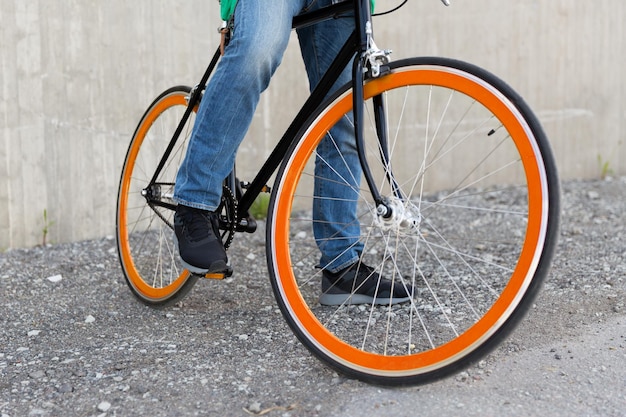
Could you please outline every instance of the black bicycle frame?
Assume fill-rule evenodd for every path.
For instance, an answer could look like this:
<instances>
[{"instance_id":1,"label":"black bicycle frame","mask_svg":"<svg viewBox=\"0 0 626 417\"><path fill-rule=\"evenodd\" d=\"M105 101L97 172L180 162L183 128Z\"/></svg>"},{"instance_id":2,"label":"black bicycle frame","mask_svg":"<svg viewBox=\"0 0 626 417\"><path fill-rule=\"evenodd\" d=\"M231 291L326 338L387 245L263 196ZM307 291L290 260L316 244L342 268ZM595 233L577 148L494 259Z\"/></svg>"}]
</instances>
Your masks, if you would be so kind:
<instances>
[{"instance_id":1,"label":"black bicycle frame","mask_svg":"<svg viewBox=\"0 0 626 417\"><path fill-rule=\"evenodd\" d=\"M264 190L271 176L278 168L302 127L310 116L322 103L329 93L339 75L352 61L353 75L352 83L353 93L353 107L356 144L364 175L377 205L384 204L376 186L373 181L365 156L362 131L364 107L363 99L364 65L363 57L369 46L367 28L371 23L370 0L344 0L311 12L307 12L295 17L293 21L293 28L297 29L323 21L338 18L349 18L345 13L354 12L355 30L343 45L338 54L287 129L255 177L246 187L238 202L238 222L243 219L257 196ZM200 82L193 90L186 110L158 166L147 190L151 189L157 185L156 179L164 166L193 110L200 100L206 84L220 57L220 48L218 48ZM377 128L385 160L386 133L382 100L375 98L374 103ZM153 204L161 205L158 201Z\"/></svg>"}]
</instances>

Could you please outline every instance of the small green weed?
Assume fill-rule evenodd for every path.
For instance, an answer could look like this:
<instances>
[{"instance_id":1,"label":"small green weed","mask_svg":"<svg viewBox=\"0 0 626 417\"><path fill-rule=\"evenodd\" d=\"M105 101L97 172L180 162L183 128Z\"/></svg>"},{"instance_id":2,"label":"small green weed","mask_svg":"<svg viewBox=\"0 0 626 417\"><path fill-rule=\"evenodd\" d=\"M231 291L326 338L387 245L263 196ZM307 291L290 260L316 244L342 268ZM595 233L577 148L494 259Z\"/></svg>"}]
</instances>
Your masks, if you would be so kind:
<instances>
[{"instance_id":1,"label":"small green weed","mask_svg":"<svg viewBox=\"0 0 626 417\"><path fill-rule=\"evenodd\" d=\"M255 200L250 208L249 212L251 216L258 220L265 219L267 216L270 197L268 193L260 193Z\"/></svg>"},{"instance_id":2,"label":"small green weed","mask_svg":"<svg viewBox=\"0 0 626 417\"><path fill-rule=\"evenodd\" d=\"M42 246L46 246L48 233L50 228L54 223L55 222L48 219L47 211L45 208L43 211L43 220L44 224L42 230Z\"/></svg>"},{"instance_id":3,"label":"small green weed","mask_svg":"<svg viewBox=\"0 0 626 417\"><path fill-rule=\"evenodd\" d=\"M610 166L610 161L606 160L606 162L599 153L597 157L600 170L600 175L601 179L605 179L608 176L613 174L613 170Z\"/></svg>"}]
</instances>

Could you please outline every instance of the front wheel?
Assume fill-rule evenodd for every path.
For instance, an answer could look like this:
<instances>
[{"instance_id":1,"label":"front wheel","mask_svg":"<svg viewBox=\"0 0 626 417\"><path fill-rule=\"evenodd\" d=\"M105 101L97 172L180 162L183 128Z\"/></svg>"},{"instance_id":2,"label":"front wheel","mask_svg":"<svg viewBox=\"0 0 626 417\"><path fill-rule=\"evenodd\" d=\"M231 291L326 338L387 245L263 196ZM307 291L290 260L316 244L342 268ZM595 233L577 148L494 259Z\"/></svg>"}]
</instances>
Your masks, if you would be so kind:
<instances>
[{"instance_id":1,"label":"front wheel","mask_svg":"<svg viewBox=\"0 0 626 417\"><path fill-rule=\"evenodd\" d=\"M275 297L291 328L308 349L338 370L372 383L397 385L427 382L454 372L486 354L523 317L549 268L558 235L559 185L550 147L538 120L516 92L490 73L460 61L437 58L416 58L393 63L389 74L365 83L365 152L377 187L394 213L381 217L353 157L341 139L352 124L352 92L349 85L342 88L313 115L285 159L277 177L268 214L267 241L268 264ZM358 248L360 259L396 285L414 289L411 301L400 305L352 305L324 306L319 303L321 277L326 267L342 256L336 242L346 242L345 252ZM335 190L336 196L328 196L319 190Z\"/></svg>"}]
</instances>

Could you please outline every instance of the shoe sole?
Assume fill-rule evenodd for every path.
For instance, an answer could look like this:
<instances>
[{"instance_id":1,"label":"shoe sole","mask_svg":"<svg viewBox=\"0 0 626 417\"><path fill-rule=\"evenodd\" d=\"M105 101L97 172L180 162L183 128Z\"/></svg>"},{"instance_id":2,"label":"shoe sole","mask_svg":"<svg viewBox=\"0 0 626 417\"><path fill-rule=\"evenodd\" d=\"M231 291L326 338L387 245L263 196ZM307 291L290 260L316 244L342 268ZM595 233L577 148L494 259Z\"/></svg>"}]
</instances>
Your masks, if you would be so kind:
<instances>
[{"instance_id":1,"label":"shoe sole","mask_svg":"<svg viewBox=\"0 0 626 417\"><path fill-rule=\"evenodd\" d=\"M320 304L329 306L346 305L374 304L375 305L393 305L407 302L411 300L411 297L397 298L375 298L370 296L359 294L322 294L319 300Z\"/></svg>"},{"instance_id":2,"label":"shoe sole","mask_svg":"<svg viewBox=\"0 0 626 417\"><path fill-rule=\"evenodd\" d=\"M226 262L220 260L213 263L211 265L209 268L200 268L192 265L183 260L182 257L179 256L181 263L185 269L189 270L192 274L205 275L209 273L225 273L230 269Z\"/></svg>"},{"instance_id":3,"label":"shoe sole","mask_svg":"<svg viewBox=\"0 0 626 417\"><path fill-rule=\"evenodd\" d=\"M177 236L174 234L173 236L176 250L179 256L179 259L184 268L191 272L192 274L205 275L209 273L226 273L230 268L226 262L222 260L218 260L214 262L207 268L201 268L190 264L184 260L180 254L179 244Z\"/></svg>"}]
</instances>

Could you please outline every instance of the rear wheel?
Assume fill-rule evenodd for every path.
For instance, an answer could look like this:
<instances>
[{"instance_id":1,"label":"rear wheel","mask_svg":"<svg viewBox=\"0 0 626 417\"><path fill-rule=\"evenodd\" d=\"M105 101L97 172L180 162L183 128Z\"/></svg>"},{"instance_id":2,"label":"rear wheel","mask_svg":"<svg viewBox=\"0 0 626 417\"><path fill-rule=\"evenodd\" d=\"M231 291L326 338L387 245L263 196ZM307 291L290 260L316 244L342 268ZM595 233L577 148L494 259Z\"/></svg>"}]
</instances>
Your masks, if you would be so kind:
<instances>
[{"instance_id":1,"label":"rear wheel","mask_svg":"<svg viewBox=\"0 0 626 417\"><path fill-rule=\"evenodd\" d=\"M457 370L491 350L525 313L549 268L558 233L559 187L555 166L548 143L539 122L521 98L496 77L476 67L457 61L434 58L422 58L395 62L389 74L365 83L366 116L365 125L366 154L378 189L393 209L392 217L381 217L361 174L344 174L352 166L332 166L333 178L321 178L314 169L329 158L318 155L319 144L326 140L326 149L339 149L332 127L352 120L352 95L349 85L329 99L302 130L299 142L290 150L276 179L268 217L267 240L268 265L275 295L284 316L300 340L315 354L335 368L366 381L385 384L409 384L425 382ZM362 247L361 260L398 285L414 288L413 301L400 305L321 306L319 302L321 276L325 265L320 265L320 251L353 228L354 224L335 224L333 236L314 236L315 221L310 207L320 198L313 190L329 183L351 190L357 210L354 220L359 234L346 238ZM386 126L372 109L374 101L385 103ZM376 126L387 132L387 150L381 148Z\"/></svg>"},{"instance_id":2,"label":"rear wheel","mask_svg":"<svg viewBox=\"0 0 626 417\"><path fill-rule=\"evenodd\" d=\"M161 94L150 106L143 116L132 138L124 163L119 188L117 206L117 240L119 257L126 281L134 294L145 303L153 305L164 305L176 302L192 288L198 277L191 274L181 265L173 238L173 217L175 204L172 199L176 174L185 153L194 119L194 111L186 123L176 144L153 186L149 186L152 177L186 109L190 87L178 86L170 89Z\"/></svg>"}]
</instances>

